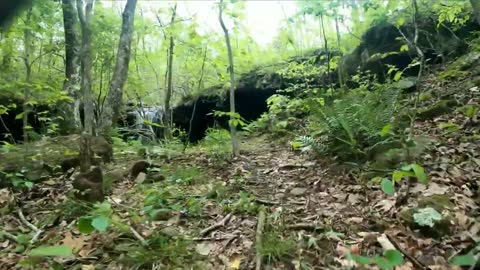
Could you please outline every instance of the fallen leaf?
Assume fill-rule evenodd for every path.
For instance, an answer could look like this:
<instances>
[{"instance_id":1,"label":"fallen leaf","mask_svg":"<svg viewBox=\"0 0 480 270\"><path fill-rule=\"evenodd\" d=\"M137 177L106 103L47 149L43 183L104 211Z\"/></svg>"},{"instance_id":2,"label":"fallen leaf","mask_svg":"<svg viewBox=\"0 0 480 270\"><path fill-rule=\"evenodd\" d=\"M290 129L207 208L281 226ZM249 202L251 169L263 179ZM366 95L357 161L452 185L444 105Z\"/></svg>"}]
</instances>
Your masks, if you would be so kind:
<instances>
[{"instance_id":1,"label":"fallen leaf","mask_svg":"<svg viewBox=\"0 0 480 270\"><path fill-rule=\"evenodd\" d=\"M213 248L213 244L211 243L201 243L197 244L195 249L197 253L199 253L201 255L206 256L210 254L210 253Z\"/></svg>"},{"instance_id":2,"label":"fallen leaf","mask_svg":"<svg viewBox=\"0 0 480 270\"><path fill-rule=\"evenodd\" d=\"M424 191L423 196L440 195L442 195L446 193L448 189L448 187L444 186L443 187L439 185L436 183L430 183L430 184L427 190Z\"/></svg>"},{"instance_id":3,"label":"fallen leaf","mask_svg":"<svg viewBox=\"0 0 480 270\"><path fill-rule=\"evenodd\" d=\"M234 257L230 260L229 270L230 269L239 269L240 267L241 262L241 258L240 256L236 256Z\"/></svg>"},{"instance_id":4,"label":"fallen leaf","mask_svg":"<svg viewBox=\"0 0 480 270\"><path fill-rule=\"evenodd\" d=\"M396 250L395 246L393 245L385 234L383 234L379 236L378 235L377 240L382 247L384 251L389 250Z\"/></svg>"},{"instance_id":5,"label":"fallen leaf","mask_svg":"<svg viewBox=\"0 0 480 270\"><path fill-rule=\"evenodd\" d=\"M387 212L391 210L395 204L395 200L391 199L384 199L376 204L375 207L379 207L381 211Z\"/></svg>"},{"instance_id":6,"label":"fallen leaf","mask_svg":"<svg viewBox=\"0 0 480 270\"><path fill-rule=\"evenodd\" d=\"M65 245L70 246L74 252L75 252L81 249L85 244L85 242L82 236L78 237L73 237L71 233L66 231L64 239L61 242Z\"/></svg>"}]
</instances>

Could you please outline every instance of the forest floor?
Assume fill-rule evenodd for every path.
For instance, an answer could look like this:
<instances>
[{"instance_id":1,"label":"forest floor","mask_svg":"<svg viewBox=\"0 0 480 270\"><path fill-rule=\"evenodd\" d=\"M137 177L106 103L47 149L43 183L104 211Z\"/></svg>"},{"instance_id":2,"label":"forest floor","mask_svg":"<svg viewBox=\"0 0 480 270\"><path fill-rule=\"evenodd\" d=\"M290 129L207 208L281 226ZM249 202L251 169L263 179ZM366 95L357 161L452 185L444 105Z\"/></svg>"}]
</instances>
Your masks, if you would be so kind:
<instances>
[{"instance_id":1,"label":"forest floor","mask_svg":"<svg viewBox=\"0 0 480 270\"><path fill-rule=\"evenodd\" d=\"M37 183L27 192L15 192L8 188L0 189L0 269L19 267L35 269L254 269L261 254L262 269L361 269L351 258L357 254L371 258L393 248L403 253L404 263L394 269L455 269L450 263L451 257L469 252L480 240L480 203L478 185L480 178L480 140L477 116L468 118L462 110L449 110L414 124L414 135L428 137L429 144L418 159L429 176L428 186L409 179L400 182L393 197L385 194L378 184L365 179L357 172L344 170L329 160L293 150L288 142L262 135L246 137L242 144L242 155L234 159L222 159L198 148L189 149L186 153L162 154L150 161L158 166L162 177L153 180L142 174L135 179L113 176L128 170L139 157L135 151L123 146L116 147L116 162L103 167L106 177L113 181L106 203L92 209L73 198L70 193L73 178L59 175ZM433 96L419 103L419 107L430 105L447 96L464 104L480 101L478 87L466 87L469 77L446 86L433 77L425 77L423 85ZM67 245L73 248L75 256L63 258L37 258L26 255L33 245ZM432 228L414 223L413 215L426 208L432 208L442 215ZM95 218L106 215L107 220L96 224L96 230L86 234L79 232L77 221L79 217ZM364 269L381 269L372 264Z\"/></svg>"}]
</instances>

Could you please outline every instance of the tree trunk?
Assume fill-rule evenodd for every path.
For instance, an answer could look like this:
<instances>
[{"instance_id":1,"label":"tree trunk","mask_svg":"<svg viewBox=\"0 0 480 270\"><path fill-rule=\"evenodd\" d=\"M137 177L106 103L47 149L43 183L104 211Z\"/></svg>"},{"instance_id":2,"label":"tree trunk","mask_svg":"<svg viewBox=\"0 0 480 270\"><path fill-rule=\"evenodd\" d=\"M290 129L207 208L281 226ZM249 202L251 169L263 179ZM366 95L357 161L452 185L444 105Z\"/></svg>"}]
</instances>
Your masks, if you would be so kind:
<instances>
[{"instance_id":1,"label":"tree trunk","mask_svg":"<svg viewBox=\"0 0 480 270\"><path fill-rule=\"evenodd\" d=\"M173 65L174 45L175 47L174 39L172 31L172 28L174 25L176 14L177 4L175 4L172 10L172 15L170 23L169 44L168 54L167 67L167 85L165 99L165 110L164 121L163 121L166 126L164 135L167 139L171 137L171 125L172 125L171 121L172 115L171 102L171 98L173 90L172 77L173 79Z\"/></svg>"},{"instance_id":2,"label":"tree trunk","mask_svg":"<svg viewBox=\"0 0 480 270\"><path fill-rule=\"evenodd\" d=\"M77 12L75 4L75 0L62 0L63 17L65 37L65 56L66 60L65 69L65 79L63 89L72 100L62 106L61 110L63 111L63 130L71 132L80 131L82 127L80 116L80 67L79 48L80 44L79 37L79 33L77 32L78 22Z\"/></svg>"},{"instance_id":3,"label":"tree trunk","mask_svg":"<svg viewBox=\"0 0 480 270\"><path fill-rule=\"evenodd\" d=\"M339 81L340 86L343 87L345 83L344 82L344 77L343 60L343 56L339 61L337 65L337 69L338 73ZM339 28L338 17L339 16L335 15L335 23L337 42L338 49L340 52L341 48L341 38Z\"/></svg>"},{"instance_id":4,"label":"tree trunk","mask_svg":"<svg viewBox=\"0 0 480 270\"><path fill-rule=\"evenodd\" d=\"M26 79L25 77L26 84L24 87L23 96L24 94L23 109L23 140L25 145L29 141L28 134L28 116L30 108L29 107L29 99L30 93L29 89L31 80L31 67L32 67L30 59L31 49L31 38L32 34L31 33L30 26L32 14L32 7L30 6L27 12L25 23L24 36L24 54L23 58L26 71Z\"/></svg>"},{"instance_id":5,"label":"tree trunk","mask_svg":"<svg viewBox=\"0 0 480 270\"><path fill-rule=\"evenodd\" d=\"M109 136L109 132L116 121L119 113L120 105L122 101L123 93L123 88L128 76L128 69L131 52L131 44L133 36L134 26L134 17L137 0L128 0L122 15L122 27L118 46L117 57L113 75L109 87L109 91L104 105L102 109L102 114L100 117L99 129L100 133L106 136Z\"/></svg>"},{"instance_id":6,"label":"tree trunk","mask_svg":"<svg viewBox=\"0 0 480 270\"><path fill-rule=\"evenodd\" d=\"M330 54L328 45L328 41L327 39L324 25L323 14L320 14L320 19L322 31L322 33L324 41L324 49L327 56L327 77L329 81L330 88L333 88L331 86L332 82L330 70ZM332 90L334 89L330 89Z\"/></svg>"},{"instance_id":7,"label":"tree trunk","mask_svg":"<svg viewBox=\"0 0 480 270\"><path fill-rule=\"evenodd\" d=\"M91 145L91 136L93 133L93 123L94 117L93 106L93 102L91 90L92 77L91 38L91 26L94 0L87 0L84 8L83 0L77 0L77 9L82 31L82 46L80 55L81 57L81 91L83 95L84 111L84 129L80 146L81 171L84 172L90 169L92 156L90 147Z\"/></svg>"},{"instance_id":8,"label":"tree trunk","mask_svg":"<svg viewBox=\"0 0 480 270\"><path fill-rule=\"evenodd\" d=\"M480 25L480 0L470 0L471 5L473 10L474 15L478 24Z\"/></svg>"},{"instance_id":9,"label":"tree trunk","mask_svg":"<svg viewBox=\"0 0 480 270\"><path fill-rule=\"evenodd\" d=\"M236 133L236 128L233 124L234 120L235 108L235 97L234 93L235 87L234 68L233 55L229 35L228 30L225 25L223 21L222 15L223 11L223 0L220 0L219 9L219 20L222 28L224 32L226 43L228 53L229 67L228 69L230 76L230 128L233 154L235 157L239 155L239 145Z\"/></svg>"}]
</instances>

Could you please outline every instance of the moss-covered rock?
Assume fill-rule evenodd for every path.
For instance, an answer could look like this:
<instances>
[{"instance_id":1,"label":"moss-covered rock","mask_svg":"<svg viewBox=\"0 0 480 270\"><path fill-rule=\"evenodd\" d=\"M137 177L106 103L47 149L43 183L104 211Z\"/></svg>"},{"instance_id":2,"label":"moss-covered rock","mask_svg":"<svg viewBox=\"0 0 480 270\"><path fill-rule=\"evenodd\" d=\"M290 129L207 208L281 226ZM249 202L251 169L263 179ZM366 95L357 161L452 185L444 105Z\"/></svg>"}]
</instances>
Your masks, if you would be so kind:
<instances>
[{"instance_id":1,"label":"moss-covered rock","mask_svg":"<svg viewBox=\"0 0 480 270\"><path fill-rule=\"evenodd\" d=\"M422 108L417 111L416 115L417 119L421 120L425 120L432 119L439 116L452 112L458 104L455 100L454 100L448 99L450 100L441 100L434 104L426 108Z\"/></svg>"},{"instance_id":2,"label":"moss-covered rock","mask_svg":"<svg viewBox=\"0 0 480 270\"><path fill-rule=\"evenodd\" d=\"M418 207L414 208L408 208L401 211L398 216L402 222L413 230L418 230L422 234L428 237L439 238L452 234L452 221L449 216L442 216L442 219L434 223L434 227L424 226L420 225L415 222L414 218L414 214L418 212L421 209L429 207L435 209L439 214L447 210L453 209L453 204L447 195L440 195L438 194L430 196L421 198L418 203Z\"/></svg>"}]
</instances>

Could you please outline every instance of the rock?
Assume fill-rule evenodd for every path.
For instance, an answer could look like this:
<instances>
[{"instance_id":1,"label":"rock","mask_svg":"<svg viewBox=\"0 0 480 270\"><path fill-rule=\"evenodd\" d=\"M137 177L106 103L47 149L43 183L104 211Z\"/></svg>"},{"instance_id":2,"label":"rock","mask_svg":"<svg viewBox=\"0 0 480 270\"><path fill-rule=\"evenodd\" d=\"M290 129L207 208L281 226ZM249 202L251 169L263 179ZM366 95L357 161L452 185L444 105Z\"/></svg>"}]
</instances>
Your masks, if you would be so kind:
<instances>
[{"instance_id":1,"label":"rock","mask_svg":"<svg viewBox=\"0 0 480 270\"><path fill-rule=\"evenodd\" d=\"M132 179L136 179L137 177L140 173L144 173L146 174L151 165L148 161L142 160L138 161L131 167L129 174L129 177Z\"/></svg>"},{"instance_id":2,"label":"rock","mask_svg":"<svg viewBox=\"0 0 480 270\"><path fill-rule=\"evenodd\" d=\"M91 170L85 173L78 174L75 178L73 182L73 187L77 190L76 197L79 199L84 200L90 202L96 202L104 200L103 183L103 174L101 168L97 167L93 167Z\"/></svg>"},{"instance_id":3,"label":"rock","mask_svg":"<svg viewBox=\"0 0 480 270\"><path fill-rule=\"evenodd\" d=\"M452 232L452 224L451 220L448 216L444 216L440 221L437 221L433 227L425 226L421 226L415 222L413 215L418 212L419 209L430 207L434 209L439 213L442 213L444 210L453 209L454 205L449 199L447 195L441 195L437 194L432 196L425 197L420 199L418 203L418 208L408 208L403 210L399 213L399 217L402 222L413 230L418 230L424 235L428 237L439 238L450 235Z\"/></svg>"},{"instance_id":4,"label":"rock","mask_svg":"<svg viewBox=\"0 0 480 270\"><path fill-rule=\"evenodd\" d=\"M112 145L103 137L101 136L91 137L91 148L93 152L97 155L101 157L103 162L106 163L113 161L113 149Z\"/></svg>"},{"instance_id":5,"label":"rock","mask_svg":"<svg viewBox=\"0 0 480 270\"><path fill-rule=\"evenodd\" d=\"M290 191L290 195L291 194L295 196L301 196L305 194L307 190L307 188L294 188Z\"/></svg>"},{"instance_id":6,"label":"rock","mask_svg":"<svg viewBox=\"0 0 480 270\"><path fill-rule=\"evenodd\" d=\"M432 119L439 116L452 112L458 104L457 101L453 100L442 100L426 108L422 108L417 111L416 117L420 120L425 120Z\"/></svg>"},{"instance_id":7,"label":"rock","mask_svg":"<svg viewBox=\"0 0 480 270\"><path fill-rule=\"evenodd\" d=\"M166 227L160 230L161 233L170 237L175 237L179 235L180 233L178 229L174 227L168 226L170 227Z\"/></svg>"},{"instance_id":8,"label":"rock","mask_svg":"<svg viewBox=\"0 0 480 270\"><path fill-rule=\"evenodd\" d=\"M123 181L126 174L124 170L120 169L115 169L117 170L110 171L106 173L104 178L107 179L111 179L111 182L114 183Z\"/></svg>"},{"instance_id":9,"label":"rock","mask_svg":"<svg viewBox=\"0 0 480 270\"><path fill-rule=\"evenodd\" d=\"M159 209L155 210L154 215L153 213L152 219L156 221L164 221L169 220L172 216L173 212L169 209L161 208L163 209Z\"/></svg>"}]
</instances>

